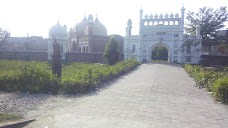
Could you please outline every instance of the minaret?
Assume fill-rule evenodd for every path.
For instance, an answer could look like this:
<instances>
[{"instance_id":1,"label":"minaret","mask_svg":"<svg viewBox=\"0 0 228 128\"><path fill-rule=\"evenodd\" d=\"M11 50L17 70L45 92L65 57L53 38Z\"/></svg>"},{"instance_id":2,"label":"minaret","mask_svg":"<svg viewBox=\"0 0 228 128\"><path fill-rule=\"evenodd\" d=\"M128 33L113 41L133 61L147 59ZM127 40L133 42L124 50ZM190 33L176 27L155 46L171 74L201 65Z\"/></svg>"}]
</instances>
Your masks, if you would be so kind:
<instances>
[{"instance_id":1,"label":"minaret","mask_svg":"<svg viewBox=\"0 0 228 128\"><path fill-rule=\"evenodd\" d=\"M138 11L140 12L140 16L139 29L139 36L138 51L138 61L141 62L142 62L142 48L143 44L142 46L143 42L143 35L142 31L143 27L143 21L142 16L143 18L143 12L142 8Z\"/></svg>"},{"instance_id":2,"label":"minaret","mask_svg":"<svg viewBox=\"0 0 228 128\"><path fill-rule=\"evenodd\" d=\"M126 36L130 36L131 34L132 24L132 20L130 18L127 23L126 32Z\"/></svg>"},{"instance_id":3,"label":"minaret","mask_svg":"<svg viewBox=\"0 0 228 128\"><path fill-rule=\"evenodd\" d=\"M185 16L184 18L185 10L184 5L182 5L181 12L181 29L184 30L184 20Z\"/></svg>"},{"instance_id":4,"label":"minaret","mask_svg":"<svg viewBox=\"0 0 228 128\"><path fill-rule=\"evenodd\" d=\"M88 52L93 52L93 45L92 41L93 31L93 24L94 26L93 20L93 16L90 14L88 17L88 24L86 29L88 36Z\"/></svg>"},{"instance_id":5,"label":"minaret","mask_svg":"<svg viewBox=\"0 0 228 128\"><path fill-rule=\"evenodd\" d=\"M143 12L142 8L138 11L140 12L140 16L139 29L139 33L143 32L142 31L142 27L143 25L142 20L143 16Z\"/></svg>"},{"instance_id":6,"label":"minaret","mask_svg":"<svg viewBox=\"0 0 228 128\"><path fill-rule=\"evenodd\" d=\"M182 52L181 53L182 48L180 46L182 46L184 42L184 17L185 19L184 15L185 13L184 2L183 2L181 10L181 29L179 37L180 37L179 42L180 40L179 44L180 49L178 53L178 57L179 55L178 59L178 63L182 63L185 61L183 60L184 56Z\"/></svg>"}]
</instances>

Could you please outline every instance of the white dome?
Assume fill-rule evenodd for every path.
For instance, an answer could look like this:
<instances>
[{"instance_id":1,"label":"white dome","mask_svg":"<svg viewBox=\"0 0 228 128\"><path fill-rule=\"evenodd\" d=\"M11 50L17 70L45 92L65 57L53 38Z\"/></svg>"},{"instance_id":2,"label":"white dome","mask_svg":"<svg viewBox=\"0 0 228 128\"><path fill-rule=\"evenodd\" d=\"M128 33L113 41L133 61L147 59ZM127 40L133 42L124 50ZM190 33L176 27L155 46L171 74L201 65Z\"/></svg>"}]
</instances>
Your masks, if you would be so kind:
<instances>
[{"instance_id":1,"label":"white dome","mask_svg":"<svg viewBox=\"0 0 228 128\"><path fill-rule=\"evenodd\" d=\"M84 18L81 22L76 25L76 32L80 35L85 35L85 31L88 24L88 21L85 16Z\"/></svg>"},{"instance_id":2,"label":"white dome","mask_svg":"<svg viewBox=\"0 0 228 128\"><path fill-rule=\"evenodd\" d=\"M89 23L86 28L85 33L85 35L88 35L89 32L92 32L92 35L99 36L107 36L107 30L105 26L98 20L98 19L97 17L93 23Z\"/></svg>"},{"instance_id":3,"label":"white dome","mask_svg":"<svg viewBox=\"0 0 228 128\"><path fill-rule=\"evenodd\" d=\"M57 24L50 28L49 31L49 38L63 39L67 39L68 33L67 35L67 31L65 27L60 25L58 22Z\"/></svg>"}]
</instances>

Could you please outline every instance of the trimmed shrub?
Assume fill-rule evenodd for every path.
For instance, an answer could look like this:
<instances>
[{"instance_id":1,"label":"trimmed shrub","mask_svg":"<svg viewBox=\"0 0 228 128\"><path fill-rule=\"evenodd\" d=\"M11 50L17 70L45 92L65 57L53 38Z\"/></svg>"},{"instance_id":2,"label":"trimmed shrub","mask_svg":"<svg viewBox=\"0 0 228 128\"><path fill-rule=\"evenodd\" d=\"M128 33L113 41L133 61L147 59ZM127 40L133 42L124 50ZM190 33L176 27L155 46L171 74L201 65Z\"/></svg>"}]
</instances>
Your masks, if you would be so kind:
<instances>
[{"instance_id":1,"label":"trimmed shrub","mask_svg":"<svg viewBox=\"0 0 228 128\"><path fill-rule=\"evenodd\" d=\"M58 84L58 80L55 74L54 76L50 71L46 70L49 68L43 65L37 64L34 62L31 63L21 64L21 65L18 71L13 73L2 75L0 78L0 86L3 91L7 91L11 92L14 91L18 91L34 93L46 93L50 92L54 93L58 93L58 92L60 88Z\"/></svg>"},{"instance_id":2,"label":"trimmed shrub","mask_svg":"<svg viewBox=\"0 0 228 128\"><path fill-rule=\"evenodd\" d=\"M196 80L197 85L201 86L206 87L208 91L212 91L213 95L219 100L223 102L228 102L228 74L226 71L227 68L222 69L224 70L219 70L216 68L208 68L186 64L185 66L184 64L184 68L189 75L194 78L195 82Z\"/></svg>"},{"instance_id":3,"label":"trimmed shrub","mask_svg":"<svg viewBox=\"0 0 228 128\"><path fill-rule=\"evenodd\" d=\"M92 66L88 68L83 70L78 74L67 77L64 77L61 82L63 89L62 91L66 93L72 93L70 94L78 93L82 93L87 92L94 89L95 88L101 83L115 78L137 67L140 63L134 60L126 60L128 61L123 61L111 66L106 65L102 66Z\"/></svg>"},{"instance_id":4,"label":"trimmed shrub","mask_svg":"<svg viewBox=\"0 0 228 128\"><path fill-rule=\"evenodd\" d=\"M215 97L219 100L225 103L228 103L228 79L227 77L225 78L219 79L217 80L212 88L212 92Z\"/></svg>"}]
</instances>

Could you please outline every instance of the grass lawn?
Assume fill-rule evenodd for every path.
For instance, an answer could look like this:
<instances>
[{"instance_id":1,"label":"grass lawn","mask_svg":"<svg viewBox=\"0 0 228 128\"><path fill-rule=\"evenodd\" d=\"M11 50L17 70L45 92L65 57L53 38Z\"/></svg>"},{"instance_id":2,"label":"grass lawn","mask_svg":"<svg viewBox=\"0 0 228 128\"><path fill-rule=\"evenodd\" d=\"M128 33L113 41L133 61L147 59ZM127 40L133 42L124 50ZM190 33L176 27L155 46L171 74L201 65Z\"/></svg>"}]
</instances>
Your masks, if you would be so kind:
<instances>
[{"instance_id":1,"label":"grass lawn","mask_svg":"<svg viewBox=\"0 0 228 128\"><path fill-rule=\"evenodd\" d=\"M93 66L94 68L104 66L104 65L99 64L83 63L78 63L74 62L69 64L69 63L61 65L63 66L62 71L62 77L67 76L69 76L74 75L78 73L82 70L87 68ZM9 60L0 60L0 75L3 74L12 72L17 71L20 67L21 64L28 64L34 62L32 61L25 61ZM45 66L49 67L46 69L51 71L51 64L47 62L41 62L35 61L34 63Z\"/></svg>"},{"instance_id":2,"label":"grass lawn","mask_svg":"<svg viewBox=\"0 0 228 128\"><path fill-rule=\"evenodd\" d=\"M0 123L5 122L17 120L23 118L22 116L14 114L4 113L0 113Z\"/></svg>"}]
</instances>

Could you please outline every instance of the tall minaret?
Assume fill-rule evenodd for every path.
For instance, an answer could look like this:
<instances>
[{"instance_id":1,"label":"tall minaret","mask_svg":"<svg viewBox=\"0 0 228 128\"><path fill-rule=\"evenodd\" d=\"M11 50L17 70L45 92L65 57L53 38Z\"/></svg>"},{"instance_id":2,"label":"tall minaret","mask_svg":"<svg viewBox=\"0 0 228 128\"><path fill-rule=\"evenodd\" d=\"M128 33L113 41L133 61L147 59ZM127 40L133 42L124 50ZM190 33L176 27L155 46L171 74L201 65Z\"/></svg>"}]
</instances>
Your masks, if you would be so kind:
<instances>
[{"instance_id":1,"label":"tall minaret","mask_svg":"<svg viewBox=\"0 0 228 128\"><path fill-rule=\"evenodd\" d=\"M181 29L184 30L184 17L185 19L184 15L185 13L184 2L181 9Z\"/></svg>"},{"instance_id":2,"label":"tall minaret","mask_svg":"<svg viewBox=\"0 0 228 128\"><path fill-rule=\"evenodd\" d=\"M184 42L184 17L185 19L184 15L185 13L184 2L183 2L181 10L181 29L179 37L180 36L179 42L180 40L179 45L179 47L180 49L178 53L178 57L179 56L177 61L179 62L177 63L183 63L184 61L184 55L182 51L181 53L182 49L180 46L182 46Z\"/></svg>"},{"instance_id":3,"label":"tall minaret","mask_svg":"<svg viewBox=\"0 0 228 128\"><path fill-rule=\"evenodd\" d=\"M142 31L143 24L142 20L143 16L143 12L142 8L138 11L140 12L140 16L139 29L139 33L143 32Z\"/></svg>"},{"instance_id":4,"label":"tall minaret","mask_svg":"<svg viewBox=\"0 0 228 128\"><path fill-rule=\"evenodd\" d=\"M139 29L139 36L138 51L138 61L141 62L143 61L142 57L142 53L143 39L143 32L142 34L143 28L143 23L144 25L143 21L142 16L143 18L143 12L142 8L138 11L140 12L140 16Z\"/></svg>"},{"instance_id":5,"label":"tall minaret","mask_svg":"<svg viewBox=\"0 0 228 128\"><path fill-rule=\"evenodd\" d=\"M131 34L132 24L132 20L130 18L127 23L126 32L126 36L130 36Z\"/></svg>"}]
</instances>

